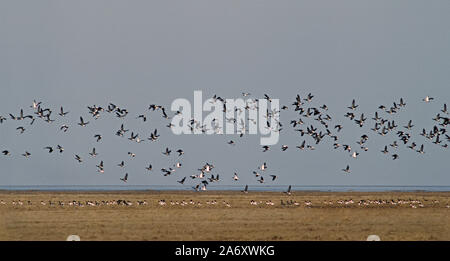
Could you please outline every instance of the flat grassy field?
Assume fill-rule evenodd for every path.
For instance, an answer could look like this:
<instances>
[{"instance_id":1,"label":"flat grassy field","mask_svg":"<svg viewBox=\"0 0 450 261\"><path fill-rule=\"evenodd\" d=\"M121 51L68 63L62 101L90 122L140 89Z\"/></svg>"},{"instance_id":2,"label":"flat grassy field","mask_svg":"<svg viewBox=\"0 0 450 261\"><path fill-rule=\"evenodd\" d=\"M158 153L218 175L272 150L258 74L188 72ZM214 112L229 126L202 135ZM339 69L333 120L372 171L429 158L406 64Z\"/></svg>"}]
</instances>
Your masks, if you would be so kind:
<instances>
[{"instance_id":1,"label":"flat grassy field","mask_svg":"<svg viewBox=\"0 0 450 261\"><path fill-rule=\"evenodd\" d=\"M222 241L235 240L366 240L368 235L375 234L380 236L382 240L450 240L450 192L295 192L291 195L275 192L250 192L246 194L228 191L224 192L213 191L201 192L144 191L124 192L22 192L0 191L0 240L51 240L62 241L72 234L80 235L82 241L89 240L218 240Z\"/></svg>"}]
</instances>

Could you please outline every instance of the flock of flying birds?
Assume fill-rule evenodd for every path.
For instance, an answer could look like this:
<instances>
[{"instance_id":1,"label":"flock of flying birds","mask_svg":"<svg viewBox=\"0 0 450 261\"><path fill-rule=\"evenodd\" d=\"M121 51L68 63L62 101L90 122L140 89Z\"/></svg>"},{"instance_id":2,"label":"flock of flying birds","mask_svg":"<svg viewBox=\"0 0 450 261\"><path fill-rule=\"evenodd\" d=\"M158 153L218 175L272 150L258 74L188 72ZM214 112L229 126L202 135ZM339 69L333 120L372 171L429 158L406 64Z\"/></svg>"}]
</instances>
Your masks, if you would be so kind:
<instances>
[{"instance_id":1,"label":"flock of flying birds","mask_svg":"<svg viewBox=\"0 0 450 261\"><path fill-rule=\"evenodd\" d=\"M301 150L312 150L325 139L331 139L335 150L341 149L355 159L361 154L370 149L365 145L369 138L369 133L361 135L356 142L357 146L340 143L340 133L344 128L342 123L332 123L333 119L329 114L327 105L313 106L312 101L315 96L310 93L303 99L297 94L291 106L282 106L280 110L267 110L265 116L266 120L266 128L280 132L284 129L281 120L276 121L276 125L271 124L270 119L280 119L279 114L283 111L291 110L298 115L295 119L290 119L290 126L295 130L303 141L294 148ZM392 116L406 107L406 101L401 97L399 102L393 102L392 106L380 105L371 118L374 127L370 129L374 135L385 136L392 132L399 138L388 144L383 146L380 152L391 156L393 160L399 159L399 155L395 151L400 146L404 146L420 154L426 153L424 143L414 140L412 134L415 127L411 119L403 126L398 126ZM56 117L65 117L69 112L60 107L57 116L51 108L45 108L42 103L34 100L30 107L34 111L28 114L21 108L18 115L9 114L9 118L0 115L0 125L10 120L20 124L16 129L19 135L27 131L26 124L20 123L28 119L28 125L32 125L37 119L42 120L50 124L54 122ZM423 128L419 134L432 143L447 149L450 138L446 131L449 121L447 106L444 102L441 109L432 120L436 122L427 129ZM197 191L206 190L208 184L220 181L219 174L212 174L214 164L206 163L195 174L181 178L177 183L184 184L187 177L198 182L192 188ZM123 120L128 116L129 111L110 102L105 108L95 105L86 107L93 120L98 119L107 113ZM152 130L148 138L144 138L137 133L126 128L124 121L115 133L119 138L126 138L132 142L141 143L145 141L157 142L160 135L157 129ZM358 112L358 104L354 98L344 116L361 128L366 125L369 116ZM150 113L161 112L161 118L171 120L162 105L151 104L148 108L149 112L138 114L135 118L146 122ZM265 175L268 165L265 161L252 172L259 183L267 182L264 178L273 181L277 180L277 175ZM220 134L219 123L214 119L211 126L202 125L194 119L189 122L191 130L198 129L204 133L210 130ZM239 137L243 137L247 130L244 121L238 122L236 118L225 118L226 121L236 124L240 133ZM251 110L258 110L257 99L252 99L254 103L247 104L244 110L235 107L235 114L241 114ZM179 160L173 166L161 169L162 176L168 176L183 166ZM47 146L43 148L49 153L65 153L64 147L58 144L57 146ZM87 120L80 115L77 125L83 128L89 128L92 120ZM227 111L226 100L214 94L212 102L222 101L223 105L223 112ZM105 163L101 160L96 167L99 173L105 173ZM63 123L59 128L64 133L69 131L73 127ZM74 152L74 158L79 164L83 163L83 157ZM104 137L96 132L93 136L96 142L100 142ZM161 153L169 157L173 150L167 147ZM180 148L175 151L180 160L185 151ZM95 158L98 154L95 147L89 153L90 157ZM346 173L350 173L351 169L349 163L341 170ZM128 181L129 174L125 173L120 179L123 183ZM27 159L32 156L28 150L20 154ZM434 101L432 97L427 96L421 101L428 103ZM234 172L231 179L238 182L239 178L238 173ZM262 146L262 152L268 151L275 146ZM4 149L1 154L8 156L12 155L10 150ZM117 164L117 168L123 168L125 164L125 159ZM151 163L144 168L149 172L154 170ZM287 151L290 146L281 144L281 151ZM236 145L235 140L230 140L226 143L232 146ZM129 157L133 158L137 155L132 152L128 152ZM270 102L271 98L265 93L264 98ZM245 97L250 96L250 93L241 93ZM175 127L170 123L165 127L170 128ZM249 190L246 184L244 192ZM306 121L313 121L307 124ZM290 185L287 192L290 192ZM175 114L180 114L179 110Z\"/></svg>"}]
</instances>

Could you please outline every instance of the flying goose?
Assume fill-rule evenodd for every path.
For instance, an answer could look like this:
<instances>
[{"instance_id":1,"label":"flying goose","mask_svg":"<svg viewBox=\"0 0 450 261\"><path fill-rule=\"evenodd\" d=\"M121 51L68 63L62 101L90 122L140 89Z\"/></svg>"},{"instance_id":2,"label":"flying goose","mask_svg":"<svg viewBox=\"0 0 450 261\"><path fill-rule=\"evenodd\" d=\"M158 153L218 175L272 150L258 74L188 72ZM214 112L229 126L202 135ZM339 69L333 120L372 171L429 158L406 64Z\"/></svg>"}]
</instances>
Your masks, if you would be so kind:
<instances>
[{"instance_id":1,"label":"flying goose","mask_svg":"<svg viewBox=\"0 0 450 261\"><path fill-rule=\"evenodd\" d=\"M61 130L65 132L69 129L69 126L68 126L64 124L64 125L61 126L60 129Z\"/></svg>"},{"instance_id":2,"label":"flying goose","mask_svg":"<svg viewBox=\"0 0 450 261\"><path fill-rule=\"evenodd\" d=\"M8 150L4 150L3 149L2 154L6 156L10 155L10 152Z\"/></svg>"},{"instance_id":3,"label":"flying goose","mask_svg":"<svg viewBox=\"0 0 450 261\"><path fill-rule=\"evenodd\" d=\"M259 169L263 171L267 169L267 165L265 161L261 166L258 167Z\"/></svg>"},{"instance_id":4,"label":"flying goose","mask_svg":"<svg viewBox=\"0 0 450 261\"><path fill-rule=\"evenodd\" d=\"M443 109L441 111L446 114L448 114L447 106L444 102Z\"/></svg>"},{"instance_id":5,"label":"flying goose","mask_svg":"<svg viewBox=\"0 0 450 261\"><path fill-rule=\"evenodd\" d=\"M305 149L305 145L306 141L304 140L300 146L295 146L301 150L304 150Z\"/></svg>"},{"instance_id":6,"label":"flying goose","mask_svg":"<svg viewBox=\"0 0 450 261\"><path fill-rule=\"evenodd\" d=\"M347 173L350 173L350 168L348 164L345 169L343 169L341 170Z\"/></svg>"},{"instance_id":7,"label":"flying goose","mask_svg":"<svg viewBox=\"0 0 450 261\"><path fill-rule=\"evenodd\" d=\"M103 137L99 134L97 134L93 136L95 137L93 138L96 138L96 142L99 142L102 138Z\"/></svg>"},{"instance_id":8,"label":"flying goose","mask_svg":"<svg viewBox=\"0 0 450 261\"><path fill-rule=\"evenodd\" d=\"M93 151L88 154L92 156L92 157L96 157L98 154L96 152L95 146L92 150Z\"/></svg>"},{"instance_id":9,"label":"flying goose","mask_svg":"<svg viewBox=\"0 0 450 261\"><path fill-rule=\"evenodd\" d=\"M168 149L170 148L166 147L165 151L161 153L167 156L169 156L171 152L172 151Z\"/></svg>"},{"instance_id":10,"label":"flying goose","mask_svg":"<svg viewBox=\"0 0 450 261\"><path fill-rule=\"evenodd\" d=\"M48 146L43 149L48 149L48 152L51 153L53 152L53 148L49 146Z\"/></svg>"},{"instance_id":11,"label":"flying goose","mask_svg":"<svg viewBox=\"0 0 450 261\"><path fill-rule=\"evenodd\" d=\"M291 186L290 184L287 190L288 191L283 192L286 193L287 195L291 195Z\"/></svg>"},{"instance_id":12,"label":"flying goose","mask_svg":"<svg viewBox=\"0 0 450 261\"><path fill-rule=\"evenodd\" d=\"M137 119L142 118L143 122L146 122L147 118L145 115L139 115L137 118Z\"/></svg>"},{"instance_id":13,"label":"flying goose","mask_svg":"<svg viewBox=\"0 0 450 261\"><path fill-rule=\"evenodd\" d=\"M178 153L178 156L180 156L184 154L184 151L182 149L178 149L176 152Z\"/></svg>"},{"instance_id":14,"label":"flying goose","mask_svg":"<svg viewBox=\"0 0 450 261\"><path fill-rule=\"evenodd\" d=\"M24 154L21 155L27 158L32 155L27 151L26 150Z\"/></svg>"},{"instance_id":15,"label":"flying goose","mask_svg":"<svg viewBox=\"0 0 450 261\"><path fill-rule=\"evenodd\" d=\"M360 105L356 105L355 100L354 98L352 101L352 102L351 106L347 108L354 110Z\"/></svg>"},{"instance_id":16,"label":"flying goose","mask_svg":"<svg viewBox=\"0 0 450 261\"><path fill-rule=\"evenodd\" d=\"M177 181L178 183L183 184L184 184L184 183L186 179L186 177L185 177L179 181Z\"/></svg>"},{"instance_id":17,"label":"flying goose","mask_svg":"<svg viewBox=\"0 0 450 261\"><path fill-rule=\"evenodd\" d=\"M434 98L427 96L422 100L428 103L429 102L433 100L434 100Z\"/></svg>"},{"instance_id":18,"label":"flying goose","mask_svg":"<svg viewBox=\"0 0 450 261\"><path fill-rule=\"evenodd\" d=\"M98 172L103 173L104 173L104 168L103 161L101 161L99 165L96 165L97 169L98 167Z\"/></svg>"},{"instance_id":19,"label":"flying goose","mask_svg":"<svg viewBox=\"0 0 450 261\"><path fill-rule=\"evenodd\" d=\"M412 125L412 120L409 120L408 124L405 126L403 127L410 130L414 125Z\"/></svg>"},{"instance_id":20,"label":"flying goose","mask_svg":"<svg viewBox=\"0 0 450 261\"><path fill-rule=\"evenodd\" d=\"M75 159L80 163L82 162L82 160L80 156L79 155L75 155Z\"/></svg>"},{"instance_id":21,"label":"flying goose","mask_svg":"<svg viewBox=\"0 0 450 261\"><path fill-rule=\"evenodd\" d=\"M235 181L239 180L237 173L235 171L233 178L234 182Z\"/></svg>"},{"instance_id":22,"label":"flying goose","mask_svg":"<svg viewBox=\"0 0 450 261\"><path fill-rule=\"evenodd\" d=\"M248 186L247 184L242 192L244 193L248 193Z\"/></svg>"},{"instance_id":23,"label":"flying goose","mask_svg":"<svg viewBox=\"0 0 450 261\"><path fill-rule=\"evenodd\" d=\"M59 115L63 117L69 113L70 112L64 112L62 105L60 108L60 112Z\"/></svg>"},{"instance_id":24,"label":"flying goose","mask_svg":"<svg viewBox=\"0 0 450 261\"><path fill-rule=\"evenodd\" d=\"M145 168L149 171L153 170L152 169L152 164L149 164L149 166Z\"/></svg>"},{"instance_id":25,"label":"flying goose","mask_svg":"<svg viewBox=\"0 0 450 261\"><path fill-rule=\"evenodd\" d=\"M63 153L64 149L61 145L58 144L57 146L57 150L59 150L59 153Z\"/></svg>"},{"instance_id":26,"label":"flying goose","mask_svg":"<svg viewBox=\"0 0 450 261\"><path fill-rule=\"evenodd\" d=\"M120 180L124 181L122 182L127 182L128 178L128 173L126 173L124 177L125 178L120 178Z\"/></svg>"},{"instance_id":27,"label":"flying goose","mask_svg":"<svg viewBox=\"0 0 450 261\"><path fill-rule=\"evenodd\" d=\"M124 167L124 161L120 161L122 162L117 165L120 167Z\"/></svg>"},{"instance_id":28,"label":"flying goose","mask_svg":"<svg viewBox=\"0 0 450 261\"><path fill-rule=\"evenodd\" d=\"M80 123L77 124L83 127L85 127L88 123L89 125L89 120L88 122L84 122L83 118L81 116L80 119Z\"/></svg>"},{"instance_id":29,"label":"flying goose","mask_svg":"<svg viewBox=\"0 0 450 261\"><path fill-rule=\"evenodd\" d=\"M424 145L422 144L419 150L417 150L418 153L423 154L425 153L424 149Z\"/></svg>"},{"instance_id":30,"label":"flying goose","mask_svg":"<svg viewBox=\"0 0 450 261\"><path fill-rule=\"evenodd\" d=\"M20 134L23 134L25 130L25 128L21 126L19 127L18 127L15 129L20 131Z\"/></svg>"},{"instance_id":31,"label":"flying goose","mask_svg":"<svg viewBox=\"0 0 450 261\"><path fill-rule=\"evenodd\" d=\"M262 175L258 181L261 183L264 183L264 179Z\"/></svg>"},{"instance_id":32,"label":"flying goose","mask_svg":"<svg viewBox=\"0 0 450 261\"><path fill-rule=\"evenodd\" d=\"M273 181L278 177L275 175L270 175L271 178L272 176L272 181Z\"/></svg>"}]
</instances>

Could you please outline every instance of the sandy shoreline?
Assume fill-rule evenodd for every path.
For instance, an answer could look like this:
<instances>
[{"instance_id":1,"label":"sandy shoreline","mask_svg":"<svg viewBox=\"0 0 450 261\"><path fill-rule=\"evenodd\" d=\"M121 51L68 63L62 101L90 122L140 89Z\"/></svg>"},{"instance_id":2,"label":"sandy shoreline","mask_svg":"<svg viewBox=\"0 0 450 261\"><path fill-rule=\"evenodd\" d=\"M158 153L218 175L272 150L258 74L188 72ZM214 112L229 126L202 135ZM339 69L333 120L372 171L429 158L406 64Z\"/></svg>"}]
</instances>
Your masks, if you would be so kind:
<instances>
[{"instance_id":1,"label":"sandy shoreline","mask_svg":"<svg viewBox=\"0 0 450 261\"><path fill-rule=\"evenodd\" d=\"M246 194L238 191L208 191L204 192L182 191L4 191L0 192L0 240L64 240L68 235L77 234L84 240L365 240L369 234L377 234L384 240L450 240L450 192L337 192L297 191L289 195L279 192L250 192Z\"/></svg>"}]
</instances>

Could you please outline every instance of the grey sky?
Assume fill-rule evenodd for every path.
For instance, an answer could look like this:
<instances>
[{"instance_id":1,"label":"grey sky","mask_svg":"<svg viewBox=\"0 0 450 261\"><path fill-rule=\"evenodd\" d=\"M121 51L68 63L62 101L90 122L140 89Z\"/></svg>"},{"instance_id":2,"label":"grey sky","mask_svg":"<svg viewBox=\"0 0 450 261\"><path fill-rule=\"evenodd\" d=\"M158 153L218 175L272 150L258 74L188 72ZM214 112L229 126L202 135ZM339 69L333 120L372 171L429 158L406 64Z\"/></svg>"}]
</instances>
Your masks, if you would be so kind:
<instances>
[{"instance_id":1,"label":"grey sky","mask_svg":"<svg viewBox=\"0 0 450 261\"><path fill-rule=\"evenodd\" d=\"M56 112L62 104L70 112L66 120L56 116L57 121L50 125L40 120L30 127L27 123L8 120L0 126L0 149L10 149L13 154L10 158L0 157L0 185L105 184L120 184L119 177L129 172L129 184L175 184L181 177L191 175L206 162L213 163L222 180L220 184L235 184L232 178L233 172L239 172L239 184L258 184L252 173L265 160L269 166L268 174L277 174L279 178L274 184L319 185L450 185L448 165L449 152L418 135L423 127L429 130L435 123L431 120L450 99L450 1L165 1L0 1L0 115L17 114L22 107L29 112L32 99L41 101ZM175 98L193 99L193 90L203 90L204 99L216 94L226 98L238 98L244 90L259 98L265 93L280 100L281 104L291 105L297 92L303 97L310 92L315 94L313 106L328 105L334 123L344 124L341 142L357 147L356 141L363 134L369 134L368 150L355 160L341 150L333 150L331 141L327 140L318 145L315 151L299 151L294 148L304 140L287 125L297 115L292 111L280 115L284 125L279 144L266 153L262 153L258 136L248 136L244 139L227 136L174 136L165 126L167 122L160 119L160 113L148 113L148 104L155 103L169 107ZM397 138L393 133L384 138L371 132L373 112L381 104L390 106L401 97L406 100L406 108L392 117L400 127L405 125L409 119L413 120L412 140L425 146L426 154L420 155L403 147L398 149L400 159L395 161L379 151ZM126 127L147 138L154 127L161 131L161 139L155 143L136 144L113 135L123 121L106 114L96 121L88 115L86 106L95 104L105 107L110 101L131 111L125 122ZM177 156L166 157L161 153L167 146L173 149L182 148L187 152L181 162L185 165L171 177L162 177L159 169L175 163ZM369 119L363 130L343 116L354 97L359 102L358 113L364 112ZM63 155L47 154L43 146L62 144L66 149ZM85 128L75 125L81 115L92 123ZM105 161L105 174L97 174L95 166L101 160ZM88 153L95 145L100 155L95 159L88 159ZM150 115L146 124L134 118L142 112ZM63 122L72 126L66 135L57 129ZM93 136L97 132L105 136L101 144L96 144ZM428 94L436 100L426 105L420 100ZM81 165L74 160L74 154L81 154L86 161ZM129 164L124 171L115 166L123 159ZM346 176L341 170L349 163L353 172ZM149 175L144 168L151 162L156 169ZM19 136L15 128L22 125L28 130ZM19 155L26 150L33 154L28 160ZM138 156L131 161L127 155L128 150L135 152ZM236 147L225 144L230 138L237 142ZM286 152L279 151L282 144L291 145Z\"/></svg>"}]
</instances>

